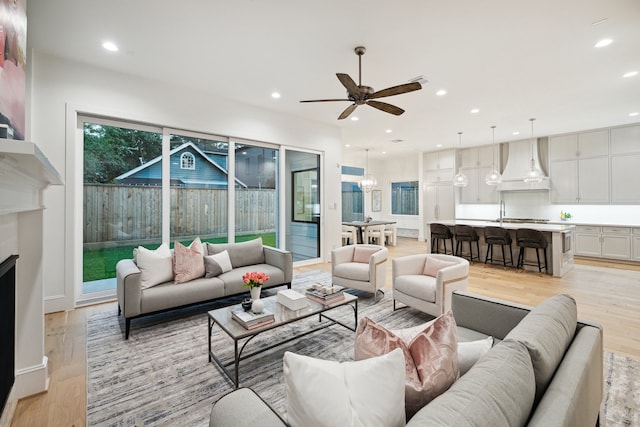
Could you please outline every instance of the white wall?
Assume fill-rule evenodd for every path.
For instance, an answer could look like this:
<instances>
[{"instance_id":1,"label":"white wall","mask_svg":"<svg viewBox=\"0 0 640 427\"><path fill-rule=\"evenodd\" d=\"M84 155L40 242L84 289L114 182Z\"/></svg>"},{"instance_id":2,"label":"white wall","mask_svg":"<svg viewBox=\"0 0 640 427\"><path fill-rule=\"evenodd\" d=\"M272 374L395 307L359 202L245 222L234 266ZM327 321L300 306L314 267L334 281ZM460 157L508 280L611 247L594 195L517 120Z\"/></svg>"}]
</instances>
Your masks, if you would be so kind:
<instances>
[{"instance_id":1,"label":"white wall","mask_svg":"<svg viewBox=\"0 0 640 427\"><path fill-rule=\"evenodd\" d=\"M65 60L34 51L32 58L31 140L37 144L66 180L65 186L51 188L45 192L44 242L45 309L51 311L72 307L73 283L81 279L77 252L72 256L73 241L77 248L82 239L74 225L80 224L82 219L74 184L81 179L76 163L82 160L73 144L74 139L73 130L76 111L99 114L176 128L217 134L323 151L327 173L323 173L324 205L324 255L328 256L331 246L340 244L340 210L326 210L333 202L340 206L340 175L330 167L341 163L341 134L339 128L238 103L181 87L116 73Z\"/></svg>"}]
</instances>

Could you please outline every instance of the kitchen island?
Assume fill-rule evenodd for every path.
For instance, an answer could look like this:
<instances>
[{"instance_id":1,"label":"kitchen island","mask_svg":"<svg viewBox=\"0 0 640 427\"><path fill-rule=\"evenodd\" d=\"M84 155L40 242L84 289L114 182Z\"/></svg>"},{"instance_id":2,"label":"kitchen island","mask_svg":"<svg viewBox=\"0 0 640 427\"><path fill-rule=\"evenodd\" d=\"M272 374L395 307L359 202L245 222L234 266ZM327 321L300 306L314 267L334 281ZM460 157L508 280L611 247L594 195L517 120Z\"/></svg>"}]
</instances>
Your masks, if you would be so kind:
<instances>
[{"instance_id":1,"label":"kitchen island","mask_svg":"<svg viewBox=\"0 0 640 427\"><path fill-rule=\"evenodd\" d=\"M527 228L541 231L548 241L547 253L548 269L548 274L558 277L562 277L573 268L573 243L575 226L568 224L534 223L522 222L508 222L473 220L450 220L436 222L448 226L453 233L456 224L472 226L479 235L480 258L483 263L488 249L484 237L484 228L489 227L501 227L509 231L513 241L512 245L514 256L514 265L517 264L517 256L519 249L516 242L516 229ZM536 263L535 250L527 249L525 253L525 263ZM427 223L426 231L427 249L430 252L430 223ZM499 251L493 251L497 255L502 253ZM531 269L530 265L524 268ZM465 252L467 247L465 243Z\"/></svg>"}]
</instances>

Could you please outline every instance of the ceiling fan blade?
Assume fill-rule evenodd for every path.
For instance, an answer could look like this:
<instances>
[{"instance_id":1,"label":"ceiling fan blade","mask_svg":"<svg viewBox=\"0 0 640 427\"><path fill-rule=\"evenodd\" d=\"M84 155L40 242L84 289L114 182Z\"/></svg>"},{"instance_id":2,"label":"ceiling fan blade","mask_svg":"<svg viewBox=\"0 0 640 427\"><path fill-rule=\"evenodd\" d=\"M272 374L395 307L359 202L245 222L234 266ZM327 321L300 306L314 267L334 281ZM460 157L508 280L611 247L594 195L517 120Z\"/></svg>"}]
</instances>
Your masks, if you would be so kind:
<instances>
[{"instance_id":1,"label":"ceiling fan blade","mask_svg":"<svg viewBox=\"0 0 640 427\"><path fill-rule=\"evenodd\" d=\"M406 93L422 89L422 85L418 82L409 83L395 86L378 91L374 92L368 99L372 99L390 96Z\"/></svg>"},{"instance_id":2,"label":"ceiling fan blade","mask_svg":"<svg viewBox=\"0 0 640 427\"><path fill-rule=\"evenodd\" d=\"M353 101L349 99L319 99L317 100L304 100L298 101L302 103L319 102L324 102L343 101Z\"/></svg>"},{"instance_id":3,"label":"ceiling fan blade","mask_svg":"<svg viewBox=\"0 0 640 427\"><path fill-rule=\"evenodd\" d=\"M386 103L378 101L374 101L370 100L366 102L366 104L385 112L396 115L400 115L404 113L405 111L403 109L393 105Z\"/></svg>"},{"instance_id":4,"label":"ceiling fan blade","mask_svg":"<svg viewBox=\"0 0 640 427\"><path fill-rule=\"evenodd\" d=\"M338 120L341 120L346 118L347 117L356 109L357 105L357 104L354 103L348 107L342 112L338 118Z\"/></svg>"},{"instance_id":5,"label":"ceiling fan blade","mask_svg":"<svg viewBox=\"0 0 640 427\"><path fill-rule=\"evenodd\" d=\"M340 73L336 73L336 75L340 81L347 90L350 95L357 99L359 96L359 88L353 80L348 74Z\"/></svg>"}]
</instances>

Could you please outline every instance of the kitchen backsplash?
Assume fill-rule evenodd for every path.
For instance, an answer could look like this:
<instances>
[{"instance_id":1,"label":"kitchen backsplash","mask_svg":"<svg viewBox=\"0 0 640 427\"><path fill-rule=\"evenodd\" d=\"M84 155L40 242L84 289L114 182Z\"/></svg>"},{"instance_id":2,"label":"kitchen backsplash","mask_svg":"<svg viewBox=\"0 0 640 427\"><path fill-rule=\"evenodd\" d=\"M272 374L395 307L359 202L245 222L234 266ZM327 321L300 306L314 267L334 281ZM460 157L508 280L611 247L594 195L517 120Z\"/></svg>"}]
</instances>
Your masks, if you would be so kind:
<instances>
[{"instance_id":1,"label":"kitchen backsplash","mask_svg":"<svg viewBox=\"0 0 640 427\"><path fill-rule=\"evenodd\" d=\"M539 192L511 192L503 193L503 198L505 205L504 217L513 218L524 218L547 219L553 222L561 222L560 212L571 214L571 218L566 221L571 223L596 224L635 225L640 226L640 205L562 205L550 204L548 192L541 191ZM467 219L495 219L500 217L499 204L485 205L468 204L456 206L456 217Z\"/></svg>"}]
</instances>

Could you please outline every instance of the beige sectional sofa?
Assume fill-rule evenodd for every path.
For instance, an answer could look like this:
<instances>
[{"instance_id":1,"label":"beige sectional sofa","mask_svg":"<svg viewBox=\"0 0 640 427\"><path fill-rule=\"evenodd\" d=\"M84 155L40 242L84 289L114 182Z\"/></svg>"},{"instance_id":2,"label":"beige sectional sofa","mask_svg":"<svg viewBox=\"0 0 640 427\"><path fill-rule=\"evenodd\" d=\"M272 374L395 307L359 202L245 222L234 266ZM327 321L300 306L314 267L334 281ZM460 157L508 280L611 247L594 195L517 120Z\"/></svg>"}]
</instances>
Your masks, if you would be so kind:
<instances>
[{"instance_id":1,"label":"beige sectional sofa","mask_svg":"<svg viewBox=\"0 0 640 427\"><path fill-rule=\"evenodd\" d=\"M426 405L409 420L407 426L505 427L528 426L544 427L565 426L595 426L599 424L599 411L603 396L603 355L602 328L594 323L578 321L575 301L567 295L554 296L533 309L507 302L456 291L452 294L452 310L456 321L459 341L471 341L493 336L496 344L445 392ZM230 392L213 405L209 426L248 426L259 419L262 426L286 426L286 422L251 390L245 388Z\"/></svg>"},{"instance_id":2,"label":"beige sectional sofa","mask_svg":"<svg viewBox=\"0 0 640 427\"><path fill-rule=\"evenodd\" d=\"M125 338L128 339L132 320L150 314L243 293L249 294L249 289L243 286L242 275L248 272L256 271L266 273L270 278L262 287L267 288L286 285L290 288L293 273L292 264L292 256L290 252L263 245L261 238L245 242L226 244L203 243L203 256L218 254L226 250L233 268L214 277L201 277L183 283L175 284L173 280L150 287L144 287L141 282L142 273L134 259L123 259L116 264L117 286L117 296L119 308L125 319Z\"/></svg>"}]
</instances>

